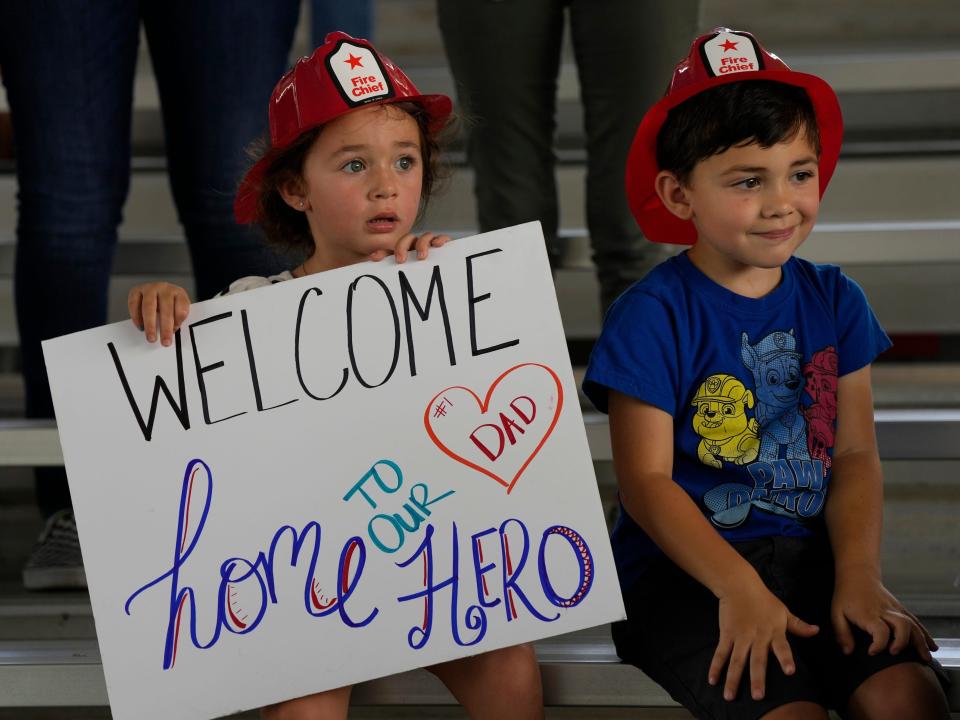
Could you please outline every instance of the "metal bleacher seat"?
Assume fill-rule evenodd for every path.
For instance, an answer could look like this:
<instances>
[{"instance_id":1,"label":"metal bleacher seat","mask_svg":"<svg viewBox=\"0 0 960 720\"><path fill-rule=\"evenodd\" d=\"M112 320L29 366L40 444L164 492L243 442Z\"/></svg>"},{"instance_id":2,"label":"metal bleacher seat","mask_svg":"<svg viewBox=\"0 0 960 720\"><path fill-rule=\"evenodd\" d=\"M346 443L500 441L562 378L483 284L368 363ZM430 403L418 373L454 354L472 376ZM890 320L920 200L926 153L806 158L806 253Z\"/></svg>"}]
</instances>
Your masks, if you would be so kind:
<instances>
[{"instance_id":1,"label":"metal bleacher seat","mask_svg":"<svg viewBox=\"0 0 960 720\"><path fill-rule=\"evenodd\" d=\"M662 689L637 669L619 662L608 636L597 629L536 643L543 679L545 704L549 707L615 707L630 708L669 707L677 705ZM107 705L107 695L96 640L54 640L0 641L0 706L11 707L60 706L78 707ZM363 683L354 690L353 703L359 705L432 706L453 704L453 698L439 680L427 672L417 670ZM940 648L935 654L954 682L948 696L952 710L960 709L960 639L938 639Z\"/></svg>"},{"instance_id":2,"label":"metal bleacher seat","mask_svg":"<svg viewBox=\"0 0 960 720\"><path fill-rule=\"evenodd\" d=\"M888 530L884 561L886 578L940 639L939 658L952 676L951 709L960 714L960 594L955 579L960 570L960 496L955 488L960 459L960 336L960 216L956 188L960 186L960 19L953 0L915 0L911 3L879 3L867 12L862 4L809 0L802 16L757 0L703 0L702 28L723 24L752 30L796 68L825 76L839 90L848 128L844 154L821 211L821 221L801 253L815 261L836 262L863 285L887 331L905 338L934 337L933 349L908 362L879 363L875 368L877 434L886 475ZM85 593L27 594L18 586L20 556L1 547L12 532L3 528L5 497L29 504L7 488L28 486L23 467L63 464L54 422L24 420L16 366L17 339L12 304L15 183L11 162L0 159L0 719L7 708L61 707L69 718L69 708L104 706L107 700L89 600ZM190 283L189 259L167 186L156 94L147 64L136 79L133 176L111 284L111 320L124 319L127 287L152 277ZM599 717L600 708L630 709L601 717L637 717L636 708L676 708L672 700L638 670L618 663L606 627L537 642L548 707L584 709L562 717ZM584 158L576 71L567 57L560 76L558 184L566 255L555 282L570 347L588 346L599 330L599 309L583 209ZM421 88L454 94L433 17L434 0L377 0L379 45L406 68ZM416 671L361 684L353 697L360 706L426 708L451 705L454 699L431 674ZM446 192L434 200L424 225L463 236L473 233L475 214L471 175L457 147L452 154L456 171ZM603 497L610 504L614 491L606 417L586 411L586 430ZM307 50L301 27L296 52ZM16 527L34 527L20 518Z\"/></svg>"}]
</instances>

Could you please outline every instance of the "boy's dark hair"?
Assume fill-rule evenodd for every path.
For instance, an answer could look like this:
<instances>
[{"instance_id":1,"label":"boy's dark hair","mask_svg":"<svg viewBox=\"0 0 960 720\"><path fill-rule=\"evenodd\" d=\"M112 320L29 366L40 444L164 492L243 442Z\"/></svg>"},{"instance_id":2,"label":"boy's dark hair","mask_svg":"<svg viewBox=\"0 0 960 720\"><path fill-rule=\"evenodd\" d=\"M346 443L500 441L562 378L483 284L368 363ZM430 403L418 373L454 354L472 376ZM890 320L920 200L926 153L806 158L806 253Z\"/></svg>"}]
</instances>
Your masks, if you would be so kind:
<instances>
[{"instance_id":1,"label":"boy's dark hair","mask_svg":"<svg viewBox=\"0 0 960 720\"><path fill-rule=\"evenodd\" d=\"M308 256L313 251L314 243L305 214L288 206L279 191L289 180L302 180L305 158L314 142L322 131L322 126L305 132L270 164L264 174L259 186L257 202L257 222L264 233L267 244L283 251L291 251ZM414 103L402 102L381 105L382 108L395 107L405 112L415 119L420 131L423 174L421 197L417 220L421 217L438 181L446 177L446 168L440 163L441 144L451 125L450 120L441 131L430 132L428 128L430 117L422 107ZM256 161L267 152L269 146L263 141L259 141L250 147L250 155Z\"/></svg>"},{"instance_id":2,"label":"boy's dark hair","mask_svg":"<svg viewBox=\"0 0 960 720\"><path fill-rule=\"evenodd\" d=\"M754 142L767 149L779 142L792 140L799 132L804 132L819 157L821 149L816 115L809 97L801 87L768 80L749 80L725 84L703 91L671 109L657 137L657 161L660 169L670 171L685 185L697 163L732 147Z\"/></svg>"}]
</instances>

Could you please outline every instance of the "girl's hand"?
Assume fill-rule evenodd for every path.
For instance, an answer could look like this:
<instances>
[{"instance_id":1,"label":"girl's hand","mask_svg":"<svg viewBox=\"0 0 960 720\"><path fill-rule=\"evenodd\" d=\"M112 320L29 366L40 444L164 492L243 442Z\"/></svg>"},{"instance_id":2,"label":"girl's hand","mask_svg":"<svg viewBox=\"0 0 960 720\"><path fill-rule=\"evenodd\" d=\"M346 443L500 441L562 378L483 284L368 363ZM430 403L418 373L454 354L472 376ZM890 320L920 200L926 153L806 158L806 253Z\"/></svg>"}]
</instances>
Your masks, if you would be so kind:
<instances>
[{"instance_id":1,"label":"girl's hand","mask_svg":"<svg viewBox=\"0 0 960 720\"><path fill-rule=\"evenodd\" d=\"M845 654L853 652L854 644L851 623L870 635L872 640L867 653L873 656L888 648L890 653L896 655L909 644L913 645L924 660L929 661L931 657L930 650L937 650L937 645L918 619L904 607L883 585L876 573L865 570L852 570L838 574L831 607L831 618L836 638Z\"/></svg>"},{"instance_id":2,"label":"girl's hand","mask_svg":"<svg viewBox=\"0 0 960 720\"><path fill-rule=\"evenodd\" d=\"M417 258L421 260L427 258L430 247L440 247L450 240L450 236L426 232L419 236L410 233L402 237L396 244L392 252L387 250L378 250L370 255L370 260L379 261L393 253L398 264L406 262L408 251L415 249Z\"/></svg>"},{"instance_id":3,"label":"girl's hand","mask_svg":"<svg viewBox=\"0 0 960 720\"><path fill-rule=\"evenodd\" d=\"M190 304L189 296L183 288L167 282L153 282L139 285L131 289L128 295L128 307L132 321L140 330L144 331L148 342L155 342L158 335L163 346L168 346L172 343L174 334L188 315Z\"/></svg>"},{"instance_id":4,"label":"girl's hand","mask_svg":"<svg viewBox=\"0 0 960 720\"><path fill-rule=\"evenodd\" d=\"M719 642L708 671L708 682L712 685L718 684L723 668L727 666L723 695L727 701L734 700L744 669L749 665L751 695L754 700L763 699L765 692L765 676L769 653L773 652L785 674L792 675L795 671L794 657L786 636L788 632L801 637L811 637L820 630L817 626L809 624L792 614L782 602L759 581L737 589L719 600Z\"/></svg>"}]
</instances>

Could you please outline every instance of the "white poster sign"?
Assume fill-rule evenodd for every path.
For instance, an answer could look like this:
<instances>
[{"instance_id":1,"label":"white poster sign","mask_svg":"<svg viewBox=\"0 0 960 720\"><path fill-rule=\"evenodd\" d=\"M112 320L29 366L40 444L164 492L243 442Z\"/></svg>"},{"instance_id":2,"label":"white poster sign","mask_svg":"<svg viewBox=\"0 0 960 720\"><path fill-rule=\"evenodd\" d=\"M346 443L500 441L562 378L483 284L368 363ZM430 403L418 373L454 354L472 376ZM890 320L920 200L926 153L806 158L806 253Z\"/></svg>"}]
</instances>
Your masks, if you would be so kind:
<instances>
[{"instance_id":1,"label":"white poster sign","mask_svg":"<svg viewBox=\"0 0 960 720\"><path fill-rule=\"evenodd\" d=\"M149 344L128 321L44 342L44 347L114 718L207 718L620 619L624 613L540 227L533 223L450 243L424 261L365 263L196 304L170 348Z\"/></svg>"}]
</instances>

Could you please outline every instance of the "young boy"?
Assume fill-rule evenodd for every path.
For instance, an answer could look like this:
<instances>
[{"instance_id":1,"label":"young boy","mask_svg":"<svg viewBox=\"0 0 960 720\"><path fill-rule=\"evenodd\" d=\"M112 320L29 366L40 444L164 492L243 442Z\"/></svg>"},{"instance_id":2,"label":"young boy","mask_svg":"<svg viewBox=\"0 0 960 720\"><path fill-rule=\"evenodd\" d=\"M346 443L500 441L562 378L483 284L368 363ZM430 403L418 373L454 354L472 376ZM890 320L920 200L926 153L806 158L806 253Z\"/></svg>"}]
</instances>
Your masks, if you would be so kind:
<instances>
[{"instance_id":1,"label":"young boy","mask_svg":"<svg viewBox=\"0 0 960 720\"><path fill-rule=\"evenodd\" d=\"M601 411L608 411L622 512L612 538L629 618L612 629L619 656L645 671L699 718L826 718L827 707L853 718L945 718L949 713L930 650L937 647L922 625L882 585L879 566L882 481L873 425L870 362L890 345L859 287L833 266L820 266L792 257L814 226L821 198L838 160L843 125L836 95L824 80L792 71L747 33L720 28L695 40L688 57L676 67L668 94L643 117L627 162L627 195L636 219L649 240L692 245L690 250L658 266L611 306L584 381L584 391Z\"/></svg>"}]
</instances>

